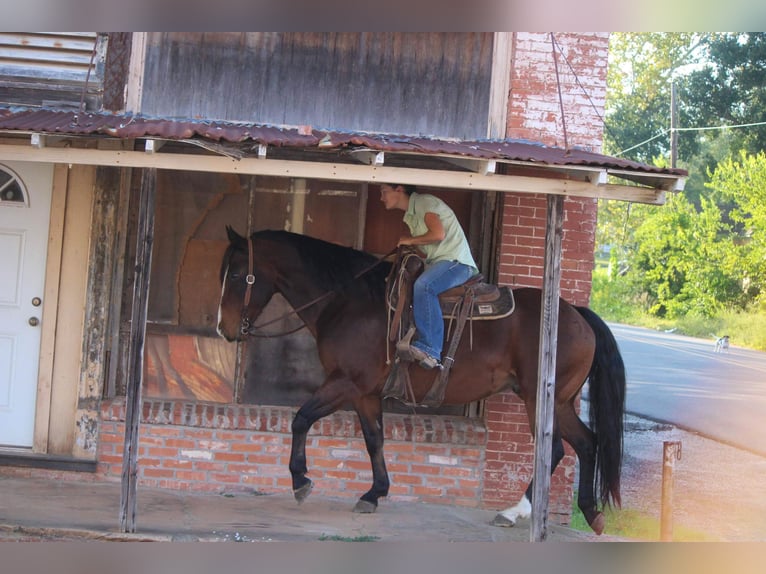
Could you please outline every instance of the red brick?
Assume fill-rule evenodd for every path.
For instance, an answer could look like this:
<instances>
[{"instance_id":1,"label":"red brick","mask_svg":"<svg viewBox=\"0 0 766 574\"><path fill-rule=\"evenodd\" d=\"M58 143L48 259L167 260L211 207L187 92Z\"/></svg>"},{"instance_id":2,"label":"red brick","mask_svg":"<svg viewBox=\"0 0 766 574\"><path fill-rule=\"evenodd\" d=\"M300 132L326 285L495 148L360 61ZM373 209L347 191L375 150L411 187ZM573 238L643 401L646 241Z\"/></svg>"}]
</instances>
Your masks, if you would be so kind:
<instances>
[{"instance_id":1,"label":"red brick","mask_svg":"<svg viewBox=\"0 0 766 574\"><path fill-rule=\"evenodd\" d=\"M240 478L239 475L222 473L215 472L217 473L210 473L209 479L216 482L231 483L231 484L240 482Z\"/></svg>"},{"instance_id":2,"label":"red brick","mask_svg":"<svg viewBox=\"0 0 766 574\"><path fill-rule=\"evenodd\" d=\"M151 456L162 457L171 457L176 458L179 456L179 452L177 448L159 447L152 447L147 449L147 453Z\"/></svg>"},{"instance_id":3,"label":"red brick","mask_svg":"<svg viewBox=\"0 0 766 574\"><path fill-rule=\"evenodd\" d=\"M213 452L213 461L230 462L245 462L246 458L246 455L242 453L232 452Z\"/></svg>"},{"instance_id":4,"label":"red brick","mask_svg":"<svg viewBox=\"0 0 766 574\"><path fill-rule=\"evenodd\" d=\"M158 468L149 468L144 466L141 471L144 477L148 477L157 478L169 478L174 477L175 471L170 469Z\"/></svg>"}]
</instances>

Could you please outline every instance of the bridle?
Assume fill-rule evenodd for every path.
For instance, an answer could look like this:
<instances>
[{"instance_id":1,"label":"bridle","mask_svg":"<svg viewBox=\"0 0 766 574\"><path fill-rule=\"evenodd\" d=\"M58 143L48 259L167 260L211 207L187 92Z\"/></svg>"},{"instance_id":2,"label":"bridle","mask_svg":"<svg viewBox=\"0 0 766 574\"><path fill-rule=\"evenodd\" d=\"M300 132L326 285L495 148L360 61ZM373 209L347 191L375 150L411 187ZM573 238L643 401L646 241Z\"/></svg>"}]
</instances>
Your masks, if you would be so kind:
<instances>
[{"instance_id":1,"label":"bridle","mask_svg":"<svg viewBox=\"0 0 766 574\"><path fill-rule=\"evenodd\" d=\"M294 333L306 327L305 323L288 331L276 334L264 334L254 332L279 321L287 317L298 313L310 307L335 294L334 290L328 291L305 304L276 318L267 321L258 325L252 325L247 315L252 293L252 289L256 281L254 265L254 253L252 237L247 237L248 251L248 271L245 277L246 287L240 321L240 334L264 338L272 338L284 336ZM353 278L355 280L372 270L388 257L396 252L397 247L356 274Z\"/></svg>"}]
</instances>

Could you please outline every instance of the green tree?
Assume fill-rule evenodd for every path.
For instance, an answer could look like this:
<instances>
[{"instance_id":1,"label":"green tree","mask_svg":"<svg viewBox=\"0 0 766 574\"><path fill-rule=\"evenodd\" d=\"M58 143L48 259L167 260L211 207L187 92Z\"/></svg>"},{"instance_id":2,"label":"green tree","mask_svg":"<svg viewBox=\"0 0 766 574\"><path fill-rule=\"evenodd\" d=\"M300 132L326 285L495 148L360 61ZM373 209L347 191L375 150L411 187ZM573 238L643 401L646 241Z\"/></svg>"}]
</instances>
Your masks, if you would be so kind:
<instances>
[{"instance_id":1,"label":"green tree","mask_svg":"<svg viewBox=\"0 0 766 574\"><path fill-rule=\"evenodd\" d=\"M607 85L605 149L612 154L618 154L624 150L624 157L651 164L657 157L668 157L670 137L666 132L670 127L671 84L682 68L699 61L702 36L692 33L615 33L610 36L609 64L607 78Z\"/></svg>"},{"instance_id":2,"label":"green tree","mask_svg":"<svg viewBox=\"0 0 766 574\"><path fill-rule=\"evenodd\" d=\"M766 153L762 152L752 155L742 151L737 159L730 159L720 163L713 173L707 186L723 199L731 202L734 206L729 215L736 224L737 234L735 238L740 256L739 264L742 270L744 284L750 297L763 297L766 292Z\"/></svg>"},{"instance_id":3,"label":"green tree","mask_svg":"<svg viewBox=\"0 0 766 574\"><path fill-rule=\"evenodd\" d=\"M713 201L703 198L701 212L681 194L670 196L664 208L654 211L642 222L635 234L636 249L631 270L648 296L649 312L660 317L674 318L688 314L710 316L732 303L741 300L741 287L734 263L736 256L732 249L733 245L726 235L720 212Z\"/></svg>"},{"instance_id":4,"label":"green tree","mask_svg":"<svg viewBox=\"0 0 766 574\"><path fill-rule=\"evenodd\" d=\"M750 33L718 33L701 37L701 45L705 52L704 65L685 76L682 103L688 127L715 127L723 125L759 124L731 131L730 150L736 155L742 148L753 154L766 149L766 126L764 121L766 106L766 32ZM712 132L712 137L716 137L720 132Z\"/></svg>"},{"instance_id":5,"label":"green tree","mask_svg":"<svg viewBox=\"0 0 766 574\"><path fill-rule=\"evenodd\" d=\"M667 165L669 155L670 99L671 83L676 84L679 104L678 165L690 171L684 192L671 195L664 207L600 201L597 246L612 246L613 270L628 271L627 276L611 278L621 289L604 289L644 303L654 315L671 318L689 314L708 316L725 307L742 307L759 295L766 306L766 164L763 154L766 143L766 126L760 126L766 116L766 33L719 33L697 34L657 33L617 33L611 37L606 110L605 150L609 153L657 165ZM756 124L745 128L727 129L719 127L737 124Z\"/></svg>"}]
</instances>

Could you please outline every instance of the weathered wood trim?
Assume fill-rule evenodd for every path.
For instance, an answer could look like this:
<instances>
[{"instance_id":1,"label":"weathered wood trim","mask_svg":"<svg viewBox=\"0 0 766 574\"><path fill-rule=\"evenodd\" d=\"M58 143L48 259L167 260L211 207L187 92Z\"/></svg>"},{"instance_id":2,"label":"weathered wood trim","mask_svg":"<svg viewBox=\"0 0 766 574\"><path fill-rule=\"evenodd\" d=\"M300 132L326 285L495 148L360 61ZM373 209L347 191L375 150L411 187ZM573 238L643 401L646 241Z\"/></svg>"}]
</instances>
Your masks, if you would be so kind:
<instances>
[{"instance_id":1,"label":"weathered wood trim","mask_svg":"<svg viewBox=\"0 0 766 574\"><path fill-rule=\"evenodd\" d=\"M72 454L76 431L75 424L75 415L78 399L78 387L83 367L84 311L88 295L87 288L88 258L95 178L95 168L88 166L71 166L69 170L67 199L66 204L60 278L58 286L58 310L56 322L55 350L51 393L48 441L48 453L67 456Z\"/></svg>"},{"instance_id":2,"label":"weathered wood trim","mask_svg":"<svg viewBox=\"0 0 766 574\"><path fill-rule=\"evenodd\" d=\"M53 181L44 292L43 297L44 304L41 327L41 340L33 444L33 451L37 453L47 453L50 421L56 327L58 311L58 295L61 271L64 227L68 187L68 167L58 163L53 169Z\"/></svg>"},{"instance_id":3,"label":"weathered wood trim","mask_svg":"<svg viewBox=\"0 0 766 574\"><path fill-rule=\"evenodd\" d=\"M156 169L144 169L142 176L139 204L139 217L136 244L135 266L136 270L133 295L128 373L127 380L125 428L120 511L120 531L125 532L135 532L137 508L137 460L139 444L139 430L141 415L141 394L142 390L146 323L154 231L156 184Z\"/></svg>"},{"instance_id":4,"label":"weathered wood trim","mask_svg":"<svg viewBox=\"0 0 766 574\"><path fill-rule=\"evenodd\" d=\"M141 152L74 148L50 148L36 149L30 146L10 145L0 147L0 159L93 165L105 165L225 173L236 173L280 177L382 183L393 181L427 187L439 187L455 189L497 191L517 193L538 193L630 201L639 203L664 204L666 191L654 188L612 184L596 185L588 181L555 179L555 185L550 184L552 178L494 174L490 175L468 172L444 171L436 169L411 168L289 160L245 158L233 159L225 157ZM635 178L643 176L636 172ZM647 178L655 176L646 173Z\"/></svg>"},{"instance_id":5,"label":"weathered wood trim","mask_svg":"<svg viewBox=\"0 0 766 574\"><path fill-rule=\"evenodd\" d=\"M102 392L106 369L105 363L109 341L108 332L110 305L113 282L104 279L111 276L113 263L119 201L120 169L100 167L96 169L92 215L90 229L90 248L88 256L87 287L88 294L84 311L83 348L82 368L78 390L77 409L75 415L75 441L73 447L73 455L79 458L95 458L97 450L97 434L99 414L98 405Z\"/></svg>"},{"instance_id":6,"label":"weathered wood trim","mask_svg":"<svg viewBox=\"0 0 766 574\"><path fill-rule=\"evenodd\" d=\"M563 197L556 195L547 195L547 213L541 318L540 327L539 365L534 436L535 440L535 450L533 476L532 509L532 517L530 531L530 541L544 541L547 537L547 530L551 476L551 464L554 400L556 377L556 356L558 329L562 242L564 216Z\"/></svg>"},{"instance_id":7,"label":"weathered wood trim","mask_svg":"<svg viewBox=\"0 0 766 574\"><path fill-rule=\"evenodd\" d=\"M79 472L88 472L95 473L97 470L97 462L94 460L83 460L70 457L44 454L0 453L0 466L18 467Z\"/></svg>"},{"instance_id":8,"label":"weathered wood trim","mask_svg":"<svg viewBox=\"0 0 766 574\"><path fill-rule=\"evenodd\" d=\"M511 59L513 32L494 32L493 51L488 122L487 137L495 139L505 138L506 133L508 106L508 99L510 87Z\"/></svg>"},{"instance_id":9,"label":"weathered wood trim","mask_svg":"<svg viewBox=\"0 0 766 574\"><path fill-rule=\"evenodd\" d=\"M132 37L130 58L125 107L127 112L139 113L142 108L141 104L143 95L143 86L147 32L134 32Z\"/></svg>"},{"instance_id":10,"label":"weathered wood trim","mask_svg":"<svg viewBox=\"0 0 766 574\"><path fill-rule=\"evenodd\" d=\"M110 307L106 337L109 341L107 353L106 378L104 382L104 396L109 397L116 396L117 378L123 354L121 347L121 336L123 289L125 278L125 269L126 249L128 234L130 206L130 192L132 173L132 169L123 169L121 173L119 191L119 204L117 210L117 218L114 230L116 236L115 240L113 266L111 271L112 285Z\"/></svg>"}]
</instances>

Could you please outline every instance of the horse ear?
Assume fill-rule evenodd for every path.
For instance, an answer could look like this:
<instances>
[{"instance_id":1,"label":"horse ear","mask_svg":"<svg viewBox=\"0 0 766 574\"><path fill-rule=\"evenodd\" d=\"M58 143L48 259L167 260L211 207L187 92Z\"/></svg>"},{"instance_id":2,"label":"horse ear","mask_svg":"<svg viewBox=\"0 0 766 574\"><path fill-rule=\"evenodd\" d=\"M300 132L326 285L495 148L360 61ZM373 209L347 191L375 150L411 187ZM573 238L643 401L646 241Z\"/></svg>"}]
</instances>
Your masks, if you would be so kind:
<instances>
[{"instance_id":1,"label":"horse ear","mask_svg":"<svg viewBox=\"0 0 766 574\"><path fill-rule=\"evenodd\" d=\"M226 228L228 238L231 243L236 243L244 241L245 238L239 235L231 226L227 225Z\"/></svg>"}]
</instances>

